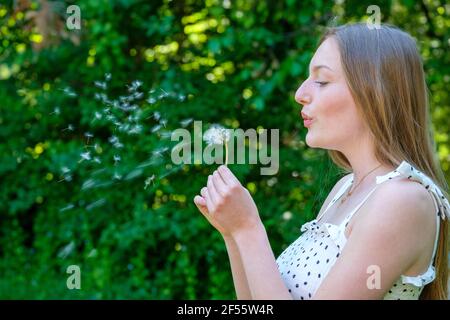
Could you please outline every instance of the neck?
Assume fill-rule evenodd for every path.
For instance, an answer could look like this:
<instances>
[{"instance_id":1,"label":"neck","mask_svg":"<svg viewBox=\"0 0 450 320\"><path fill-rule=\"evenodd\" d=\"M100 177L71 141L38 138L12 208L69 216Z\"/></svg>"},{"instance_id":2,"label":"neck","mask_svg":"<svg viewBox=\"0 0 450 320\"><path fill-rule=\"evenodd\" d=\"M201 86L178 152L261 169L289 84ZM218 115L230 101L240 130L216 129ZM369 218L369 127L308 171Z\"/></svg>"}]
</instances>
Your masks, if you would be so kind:
<instances>
[{"instance_id":1,"label":"neck","mask_svg":"<svg viewBox=\"0 0 450 320\"><path fill-rule=\"evenodd\" d=\"M372 144L368 143L361 143L346 151L340 151L345 155L349 162L353 170L354 178L354 184L358 184L372 169L373 171L364 179L364 183L372 184L376 176L383 175L393 170L392 166L385 165L380 162L375 156L373 149Z\"/></svg>"}]
</instances>

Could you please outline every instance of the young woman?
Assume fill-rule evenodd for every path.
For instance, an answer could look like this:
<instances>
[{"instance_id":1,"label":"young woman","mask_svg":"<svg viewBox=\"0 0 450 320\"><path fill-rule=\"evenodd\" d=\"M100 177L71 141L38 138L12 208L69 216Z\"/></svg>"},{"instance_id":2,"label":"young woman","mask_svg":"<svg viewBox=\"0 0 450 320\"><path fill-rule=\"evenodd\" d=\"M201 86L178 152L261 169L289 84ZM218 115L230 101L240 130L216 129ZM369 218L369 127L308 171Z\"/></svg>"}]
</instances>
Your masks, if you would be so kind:
<instances>
[{"instance_id":1,"label":"young woman","mask_svg":"<svg viewBox=\"0 0 450 320\"><path fill-rule=\"evenodd\" d=\"M446 181L435 156L423 68L415 42L408 34L392 26L382 25L380 29L370 29L364 24L354 24L328 29L310 63L310 74L296 92L295 100L303 106L301 113L307 128L306 142L309 147L328 149L332 160L349 173L337 182L326 199L317 217L301 227L302 235L275 259L257 209L250 195L227 167L222 166L209 177L207 185L194 200L199 210L223 236L229 255L237 297L245 299L447 299L447 219L450 215Z\"/></svg>"}]
</instances>

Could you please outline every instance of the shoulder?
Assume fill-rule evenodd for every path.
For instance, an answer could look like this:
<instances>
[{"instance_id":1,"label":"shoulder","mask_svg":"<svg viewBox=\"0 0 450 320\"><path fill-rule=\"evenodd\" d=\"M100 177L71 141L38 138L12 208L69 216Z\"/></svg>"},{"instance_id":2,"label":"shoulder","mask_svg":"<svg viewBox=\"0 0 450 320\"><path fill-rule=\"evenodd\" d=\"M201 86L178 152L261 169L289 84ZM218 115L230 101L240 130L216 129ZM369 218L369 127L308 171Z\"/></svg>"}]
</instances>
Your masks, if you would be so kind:
<instances>
[{"instance_id":1,"label":"shoulder","mask_svg":"<svg viewBox=\"0 0 450 320\"><path fill-rule=\"evenodd\" d=\"M366 237L370 237L372 241L377 241L381 244L386 244L394 239L396 240L399 248L410 252L412 256L419 254L429 246L431 240L431 244L434 238L436 225L435 212L436 211L433 200L425 187L416 182L401 178L382 183L367 201L363 213L354 226L352 232L360 229L358 233Z\"/></svg>"},{"instance_id":2,"label":"shoulder","mask_svg":"<svg viewBox=\"0 0 450 320\"><path fill-rule=\"evenodd\" d=\"M372 197L368 201L368 207L377 212L377 220L389 221L395 223L404 223L409 221L408 225L419 224L433 222L435 217L434 213L435 209L434 203L430 194L421 184L407 179L399 178L381 184L374 193ZM375 219L374 215L367 215L369 219Z\"/></svg>"}]
</instances>

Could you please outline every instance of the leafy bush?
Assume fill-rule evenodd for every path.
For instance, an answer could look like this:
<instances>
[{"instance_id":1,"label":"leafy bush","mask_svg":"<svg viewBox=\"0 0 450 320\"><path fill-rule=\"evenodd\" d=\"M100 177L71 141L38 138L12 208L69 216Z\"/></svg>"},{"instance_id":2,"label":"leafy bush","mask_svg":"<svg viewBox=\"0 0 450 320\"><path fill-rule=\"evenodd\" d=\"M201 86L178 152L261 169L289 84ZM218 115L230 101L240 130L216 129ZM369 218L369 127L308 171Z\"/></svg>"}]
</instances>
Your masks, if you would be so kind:
<instances>
[{"instance_id":1,"label":"leafy bush","mask_svg":"<svg viewBox=\"0 0 450 320\"><path fill-rule=\"evenodd\" d=\"M293 101L294 92L304 78L319 36L327 24L364 20L369 2L349 1L339 5L319 0L297 1L195 1L83 0L75 2L81 9L81 30L68 30L65 25L67 1L21 1L21 7L6 4L0 6L0 125L0 176L2 185L0 198L0 298L64 299L220 299L235 298L225 247L221 238L198 213L192 201L216 166L200 164L177 166L171 163L169 153L173 144L167 137L173 129L183 127L192 130L192 120L202 121L206 125L217 123L233 128L280 128L280 170L276 176L260 176L258 165L230 165L232 169L254 196L276 255L297 237L300 224L313 217L341 172L327 159L325 151L306 148L304 141L305 131L299 119L299 106ZM450 153L448 139L449 98L447 90L449 79L448 20L443 7L409 1L380 3L383 20L396 24L416 37L421 47L432 96L432 111L439 154L445 173L449 174ZM81 269L81 290L67 290L68 265L78 265Z\"/></svg>"}]
</instances>

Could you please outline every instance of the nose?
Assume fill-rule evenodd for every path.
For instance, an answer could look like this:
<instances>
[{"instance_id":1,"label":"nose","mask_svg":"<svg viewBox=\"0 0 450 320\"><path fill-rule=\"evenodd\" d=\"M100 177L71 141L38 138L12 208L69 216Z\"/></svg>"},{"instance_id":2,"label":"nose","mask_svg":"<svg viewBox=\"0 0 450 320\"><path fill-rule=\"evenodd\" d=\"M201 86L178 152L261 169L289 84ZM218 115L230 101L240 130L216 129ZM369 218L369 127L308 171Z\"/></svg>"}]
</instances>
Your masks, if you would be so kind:
<instances>
[{"instance_id":1,"label":"nose","mask_svg":"<svg viewBox=\"0 0 450 320\"><path fill-rule=\"evenodd\" d=\"M302 83L302 84L297 90L295 96L295 101L300 104L305 105L309 104L311 101L311 96L307 91L306 89L307 85L307 81L306 81Z\"/></svg>"}]
</instances>

